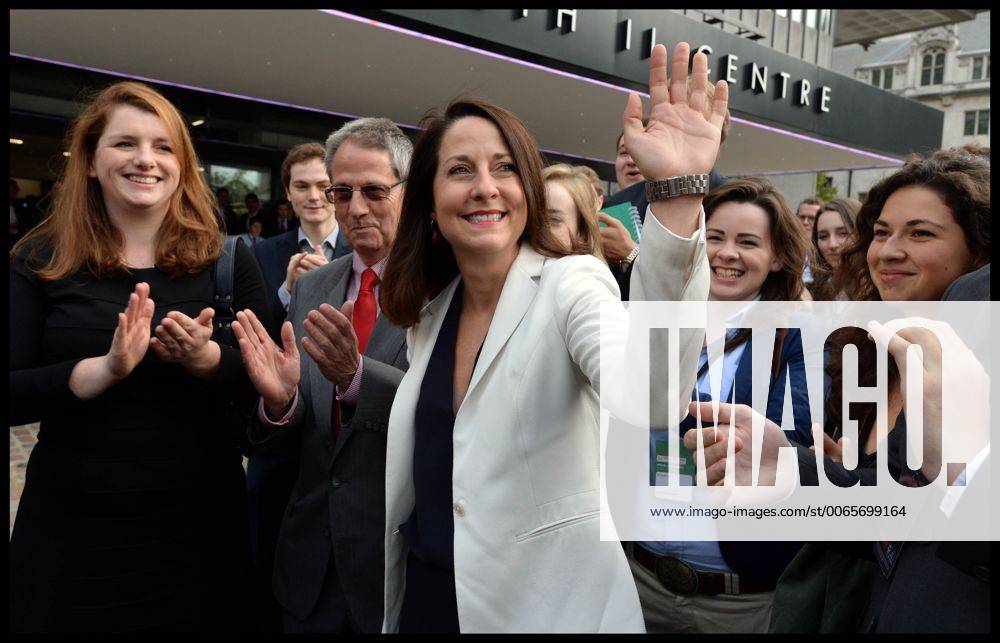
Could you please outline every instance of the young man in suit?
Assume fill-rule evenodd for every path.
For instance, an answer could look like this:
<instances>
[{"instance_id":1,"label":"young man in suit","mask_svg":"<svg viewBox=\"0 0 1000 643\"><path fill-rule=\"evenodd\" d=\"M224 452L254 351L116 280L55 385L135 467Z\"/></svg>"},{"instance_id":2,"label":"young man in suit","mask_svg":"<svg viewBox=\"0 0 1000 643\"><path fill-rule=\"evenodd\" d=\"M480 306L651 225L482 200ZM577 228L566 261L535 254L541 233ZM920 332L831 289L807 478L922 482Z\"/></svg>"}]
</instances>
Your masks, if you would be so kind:
<instances>
[{"instance_id":1,"label":"young man in suit","mask_svg":"<svg viewBox=\"0 0 1000 643\"><path fill-rule=\"evenodd\" d=\"M248 232L238 235L250 249L254 248L259 243L263 241L262 230L263 232L263 222L258 218L254 218L248 222Z\"/></svg>"},{"instance_id":2,"label":"young man in suit","mask_svg":"<svg viewBox=\"0 0 1000 643\"><path fill-rule=\"evenodd\" d=\"M352 249L340 232L332 204L328 202L323 191L331 185L323 159L325 149L318 143L305 143L291 149L282 163L281 175L286 194L300 225L267 240L253 248L268 287L273 319L278 326L285 318L295 280L303 274L349 253Z\"/></svg>"},{"instance_id":3,"label":"young man in suit","mask_svg":"<svg viewBox=\"0 0 1000 643\"><path fill-rule=\"evenodd\" d=\"M292 231L298 228L299 224L298 220L293 214L290 202L286 199L280 199L275 207L274 229L272 234L267 236L274 236Z\"/></svg>"},{"instance_id":4,"label":"young man in suit","mask_svg":"<svg viewBox=\"0 0 1000 643\"><path fill-rule=\"evenodd\" d=\"M389 119L362 118L345 125L327 139L325 158L332 186L327 191L340 227L355 252L300 274L293 285L286 324L282 329L283 351L273 344L261 325L241 311L235 327L251 376L263 399L249 430L250 442L265 450L299 452L299 473L281 527L274 561L273 594L282 606L285 632L380 632L383 614L386 428L396 388L407 367L405 332L382 318L379 308L380 280L396 232L412 148L410 141Z\"/></svg>"}]
</instances>

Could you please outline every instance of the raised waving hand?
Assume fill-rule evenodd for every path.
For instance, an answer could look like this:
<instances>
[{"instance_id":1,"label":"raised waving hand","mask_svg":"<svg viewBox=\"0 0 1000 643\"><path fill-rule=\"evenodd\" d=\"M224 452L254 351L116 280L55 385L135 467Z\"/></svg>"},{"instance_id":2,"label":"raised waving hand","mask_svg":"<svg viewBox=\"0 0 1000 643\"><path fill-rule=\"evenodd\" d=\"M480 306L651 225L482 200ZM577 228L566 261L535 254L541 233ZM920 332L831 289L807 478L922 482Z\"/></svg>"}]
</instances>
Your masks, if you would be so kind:
<instances>
[{"instance_id":1,"label":"raised waving hand","mask_svg":"<svg viewBox=\"0 0 1000 643\"><path fill-rule=\"evenodd\" d=\"M691 49L687 43L681 42L675 47L669 80L666 73L667 54L664 45L655 45L651 54L649 87L650 101L650 113L647 126L642 124L643 108L638 94L630 93L623 117L624 144L646 180L660 180L673 176L711 172L717 156L728 102L728 84L723 80L716 83L714 101L710 116L706 118L705 109L707 99L708 61L705 53L694 54L690 96L688 90L688 63Z\"/></svg>"}]
</instances>

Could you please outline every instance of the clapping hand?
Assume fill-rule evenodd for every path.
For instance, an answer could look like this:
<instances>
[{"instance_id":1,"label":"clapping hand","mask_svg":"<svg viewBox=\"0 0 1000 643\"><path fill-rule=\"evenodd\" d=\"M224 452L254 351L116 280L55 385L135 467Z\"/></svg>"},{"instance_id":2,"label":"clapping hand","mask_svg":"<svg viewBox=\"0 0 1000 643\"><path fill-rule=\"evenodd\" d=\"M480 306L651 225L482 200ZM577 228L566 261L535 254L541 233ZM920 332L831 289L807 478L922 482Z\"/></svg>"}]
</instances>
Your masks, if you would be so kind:
<instances>
[{"instance_id":1,"label":"clapping hand","mask_svg":"<svg viewBox=\"0 0 1000 643\"><path fill-rule=\"evenodd\" d=\"M666 48L662 45L655 45L651 54L649 89L650 99L650 113L647 125L643 126L642 119L643 112L641 100L637 94L630 93L623 117L624 143L643 176L648 180L660 180L673 176L711 172L717 156L728 102L728 84L722 79L715 86L715 94L710 117L705 117L706 89L708 81L708 56L700 52L694 55L692 74L692 86L689 98L687 83L690 46L682 41L675 48L669 81L666 75Z\"/></svg>"},{"instance_id":2,"label":"clapping hand","mask_svg":"<svg viewBox=\"0 0 1000 643\"><path fill-rule=\"evenodd\" d=\"M118 314L118 325L115 331L110 349L105 358L108 371L114 379L121 380L128 376L145 355L149 344L151 332L151 323L155 306L154 301L149 298L150 287L146 282L137 283L134 291L130 296L125 312Z\"/></svg>"},{"instance_id":3,"label":"clapping hand","mask_svg":"<svg viewBox=\"0 0 1000 643\"><path fill-rule=\"evenodd\" d=\"M124 313L118 313L118 323L108 353L100 357L88 358L80 361L71 372L68 387L81 400L93 399L130 374L145 355L150 343L151 323L155 306L153 300L149 298L150 289L148 284L143 282L136 285L135 290L130 296Z\"/></svg>"},{"instance_id":4,"label":"clapping hand","mask_svg":"<svg viewBox=\"0 0 1000 643\"><path fill-rule=\"evenodd\" d=\"M329 304L322 304L319 309L308 312L304 325L307 336L302 341L303 348L316 363L323 375L344 391L348 388L359 366L360 356L357 337L353 328L352 321L354 302L348 300L339 311Z\"/></svg>"},{"instance_id":5,"label":"clapping hand","mask_svg":"<svg viewBox=\"0 0 1000 643\"><path fill-rule=\"evenodd\" d=\"M197 318L193 319L178 311L170 311L155 329L155 337L150 338L150 345L162 361L177 362L189 365L204 364L211 359L209 353L214 352L209 344L212 336L212 320L214 316L214 309L209 307L202 310Z\"/></svg>"},{"instance_id":6,"label":"clapping hand","mask_svg":"<svg viewBox=\"0 0 1000 643\"><path fill-rule=\"evenodd\" d=\"M253 312L249 310L236 312L237 319L232 324L232 329L238 341L248 375L263 399L269 415L274 418L281 417L287 410L295 394L300 377L300 356L296 345L292 323L285 321L281 328L282 350L275 344Z\"/></svg>"},{"instance_id":7,"label":"clapping hand","mask_svg":"<svg viewBox=\"0 0 1000 643\"><path fill-rule=\"evenodd\" d=\"M317 244L311 253L297 253L291 257L286 272L285 287L290 293L296 280L305 273L328 263L321 244Z\"/></svg>"}]
</instances>

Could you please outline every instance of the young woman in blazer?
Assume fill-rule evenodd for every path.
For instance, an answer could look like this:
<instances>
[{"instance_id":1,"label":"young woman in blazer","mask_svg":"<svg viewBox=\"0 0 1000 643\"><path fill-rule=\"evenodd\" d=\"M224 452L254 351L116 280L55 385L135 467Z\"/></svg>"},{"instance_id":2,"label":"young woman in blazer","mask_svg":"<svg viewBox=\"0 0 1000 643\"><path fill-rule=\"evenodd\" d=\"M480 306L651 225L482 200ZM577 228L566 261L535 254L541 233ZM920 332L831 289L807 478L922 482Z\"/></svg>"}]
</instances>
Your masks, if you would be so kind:
<instances>
[{"instance_id":1,"label":"young woman in blazer","mask_svg":"<svg viewBox=\"0 0 1000 643\"><path fill-rule=\"evenodd\" d=\"M608 267L585 249L571 256L557 244L548 226L539 150L524 125L510 112L485 102L458 101L429 123L414 152L397 236L383 281L382 310L394 323L407 328L410 370L399 385L390 417L387 446L385 632L454 631L643 631L643 622L635 587L620 545L599 540L599 386L612 373L600 372L601 309L613 304L624 315L617 287ZM699 88L688 101L685 90L690 48L683 42L677 46L668 90L665 47L657 45L652 52L650 78L651 116L644 128L640 98L631 94L623 118L628 147L647 180L710 172L716 157L729 92L720 81L710 119L703 114L708 59L696 54L692 72ZM705 299L709 287L700 226L701 194L653 201L632 284L634 299ZM698 342L682 342L680 360L684 404L693 381Z\"/></svg>"},{"instance_id":2,"label":"young woman in blazer","mask_svg":"<svg viewBox=\"0 0 1000 643\"><path fill-rule=\"evenodd\" d=\"M635 542L629 550L649 633L758 633L767 631L773 593L778 576L798 550L799 543L769 542L702 541L698 542ZM808 248L808 238L778 190L765 178L734 179L712 190L705 198L707 259L711 270L710 300L739 302L799 300L803 289L802 268ZM725 358L712 367L722 369L720 399L751 406L754 378L768 379L766 418L781 424L787 381L790 385L796 440L808 446L812 443L810 415L805 368L799 331L795 328L777 337L774 345L762 347L772 356L773 367L764 374L752 371L752 342L749 330L733 330L724 345ZM707 349L703 347L693 399L710 399ZM685 568L688 576L700 579L694 591L657 571L665 565ZM656 457L656 440L666 440L665 431L651 433L650 458ZM681 425L682 433L695 425L690 415Z\"/></svg>"}]
</instances>

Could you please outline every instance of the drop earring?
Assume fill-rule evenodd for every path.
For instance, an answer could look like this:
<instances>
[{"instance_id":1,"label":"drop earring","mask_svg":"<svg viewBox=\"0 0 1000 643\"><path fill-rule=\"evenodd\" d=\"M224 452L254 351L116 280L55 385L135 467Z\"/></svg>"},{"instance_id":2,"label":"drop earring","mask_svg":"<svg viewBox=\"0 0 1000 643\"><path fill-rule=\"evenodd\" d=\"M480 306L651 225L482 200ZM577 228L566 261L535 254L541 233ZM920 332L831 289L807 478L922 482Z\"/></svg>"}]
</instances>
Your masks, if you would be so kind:
<instances>
[{"instance_id":1,"label":"drop earring","mask_svg":"<svg viewBox=\"0 0 1000 643\"><path fill-rule=\"evenodd\" d=\"M431 241L436 244L439 240L439 233L437 223L435 219L431 217L430 221L431 233L432 231L431 237Z\"/></svg>"}]
</instances>

